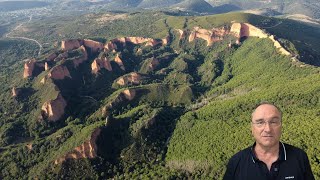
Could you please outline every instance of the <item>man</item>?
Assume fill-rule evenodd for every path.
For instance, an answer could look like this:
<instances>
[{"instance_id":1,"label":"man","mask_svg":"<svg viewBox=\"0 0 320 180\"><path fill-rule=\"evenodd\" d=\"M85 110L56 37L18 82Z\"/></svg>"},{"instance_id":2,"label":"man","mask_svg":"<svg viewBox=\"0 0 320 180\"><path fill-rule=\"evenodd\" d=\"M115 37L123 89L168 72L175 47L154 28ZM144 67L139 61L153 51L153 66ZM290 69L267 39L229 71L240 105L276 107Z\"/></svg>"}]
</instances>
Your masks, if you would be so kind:
<instances>
[{"instance_id":1,"label":"man","mask_svg":"<svg viewBox=\"0 0 320 180\"><path fill-rule=\"evenodd\" d=\"M237 153L230 159L223 179L226 180L286 180L288 179L293 180L314 180L314 177L312 173L308 158L305 152L302 150L293 146L280 142L281 131L282 127L282 113L278 107L270 103L265 102L258 105L252 113L252 120L251 124L252 134L255 140L255 142L252 147L249 147Z\"/></svg>"}]
</instances>

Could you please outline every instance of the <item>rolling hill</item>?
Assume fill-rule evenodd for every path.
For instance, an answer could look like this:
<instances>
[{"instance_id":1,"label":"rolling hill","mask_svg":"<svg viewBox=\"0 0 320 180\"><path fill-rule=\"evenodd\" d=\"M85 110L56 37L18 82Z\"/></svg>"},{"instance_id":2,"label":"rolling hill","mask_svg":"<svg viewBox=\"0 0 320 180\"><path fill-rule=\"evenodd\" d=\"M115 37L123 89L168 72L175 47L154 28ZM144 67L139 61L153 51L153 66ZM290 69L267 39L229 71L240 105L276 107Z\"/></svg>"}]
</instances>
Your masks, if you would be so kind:
<instances>
[{"instance_id":1,"label":"rolling hill","mask_svg":"<svg viewBox=\"0 0 320 180\"><path fill-rule=\"evenodd\" d=\"M186 0L172 6L172 8L176 8L183 11L189 11L203 13L212 13L213 11L213 7L205 1L203 0Z\"/></svg>"}]
</instances>

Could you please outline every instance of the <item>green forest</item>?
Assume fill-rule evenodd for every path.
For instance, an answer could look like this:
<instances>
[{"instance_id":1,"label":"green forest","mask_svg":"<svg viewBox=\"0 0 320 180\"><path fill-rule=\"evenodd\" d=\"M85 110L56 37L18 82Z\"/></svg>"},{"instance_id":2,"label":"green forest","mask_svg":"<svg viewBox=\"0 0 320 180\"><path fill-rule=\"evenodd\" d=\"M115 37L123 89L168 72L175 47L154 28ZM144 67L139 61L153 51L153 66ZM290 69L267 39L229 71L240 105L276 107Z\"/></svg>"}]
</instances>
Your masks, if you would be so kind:
<instances>
[{"instance_id":1,"label":"green forest","mask_svg":"<svg viewBox=\"0 0 320 180\"><path fill-rule=\"evenodd\" d=\"M82 17L58 17L47 19L36 19L23 25L28 31L15 31L11 35L36 39L45 45L42 54L38 55L38 48L34 42L16 39L0 38L0 179L161 179L222 179L229 158L238 151L252 145L254 141L251 136L250 125L251 112L257 103L264 101L272 102L279 106L283 113L283 132L281 141L298 147L306 151L316 180L320 178L320 98L320 70L319 66L320 48L317 40L320 35L320 30L312 26L289 20L239 13L205 16L170 16L165 12L149 11L130 13L108 13L120 18L101 22L97 20L105 16L103 13L90 14ZM292 55L281 55L270 39L254 37L240 38L241 43L235 44L237 38L228 34L210 46L203 39L197 38L190 43L188 38L195 26L210 30L223 27L230 28L232 21L249 23L274 36ZM116 51L88 52L88 59L77 66L73 65L74 60L84 55L79 49L68 50L66 59L62 57L63 51L60 47L61 40L76 39L90 39L104 43L116 38L136 36L160 40L169 36L169 44L151 46L129 43L125 45L118 43ZM47 63L52 67L64 66L69 70L70 76L63 79L49 79L44 83L40 82L52 71L40 70L28 78L23 78L24 64L26 59L34 58L40 63L46 62L48 56L53 53L59 54L54 62ZM97 129L101 131L96 140L96 155L92 158L68 158L60 164L54 162L88 141ZM44 103L57 97L59 93L67 102L64 113L56 122L45 118L41 109ZM91 68L95 58L109 58L112 71L101 68L97 74L92 73ZM130 77L133 71L142 77L139 83L118 84L119 79ZM116 56L121 57L125 70L114 60ZM12 87L19 89L19 96L12 97ZM180 39L180 35L177 29L185 30L186 35ZM130 92L131 98L124 92Z\"/></svg>"}]
</instances>

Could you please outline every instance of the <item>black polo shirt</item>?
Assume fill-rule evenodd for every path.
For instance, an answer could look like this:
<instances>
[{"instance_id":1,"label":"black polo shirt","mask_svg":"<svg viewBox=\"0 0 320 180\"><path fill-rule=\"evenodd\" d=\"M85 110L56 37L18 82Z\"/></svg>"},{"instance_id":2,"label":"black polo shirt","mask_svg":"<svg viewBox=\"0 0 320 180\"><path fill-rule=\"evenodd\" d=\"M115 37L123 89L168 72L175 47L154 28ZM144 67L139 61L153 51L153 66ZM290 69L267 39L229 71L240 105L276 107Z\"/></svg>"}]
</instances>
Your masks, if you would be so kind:
<instances>
[{"instance_id":1,"label":"black polo shirt","mask_svg":"<svg viewBox=\"0 0 320 180\"><path fill-rule=\"evenodd\" d=\"M309 161L306 153L302 150L293 146L280 142L279 149L279 157L277 161L272 164L270 172L266 164L258 159L253 151L255 144L241 151L236 154L230 159L223 179L226 180L314 180Z\"/></svg>"}]
</instances>

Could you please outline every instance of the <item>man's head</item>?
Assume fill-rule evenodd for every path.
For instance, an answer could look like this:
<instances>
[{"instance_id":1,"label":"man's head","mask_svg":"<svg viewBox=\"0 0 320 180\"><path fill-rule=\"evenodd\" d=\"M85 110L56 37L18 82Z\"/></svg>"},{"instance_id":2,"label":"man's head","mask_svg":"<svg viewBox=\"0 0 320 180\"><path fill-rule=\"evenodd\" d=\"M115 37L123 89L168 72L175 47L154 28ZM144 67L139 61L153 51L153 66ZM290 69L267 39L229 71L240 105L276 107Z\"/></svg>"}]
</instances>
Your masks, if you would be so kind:
<instances>
[{"instance_id":1,"label":"man's head","mask_svg":"<svg viewBox=\"0 0 320 180\"><path fill-rule=\"evenodd\" d=\"M270 103L264 102L265 103L260 103L255 109L252 114L252 121L251 123L252 133L256 141L257 145L261 146L262 147L269 148L275 146L279 143L281 135L281 131L282 127L281 123L282 117L282 113L278 107Z\"/></svg>"}]
</instances>

